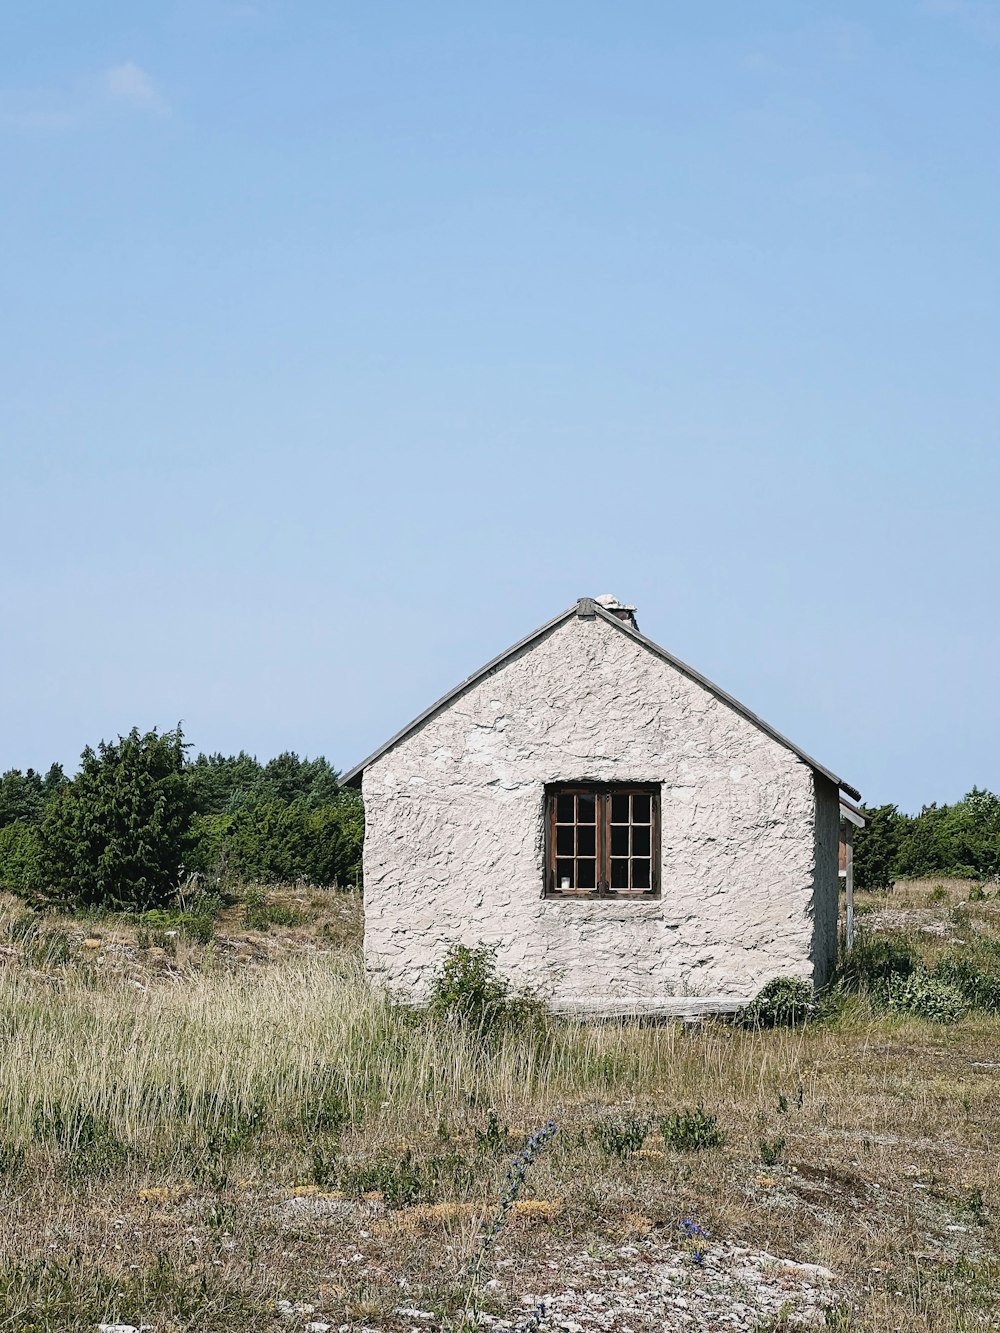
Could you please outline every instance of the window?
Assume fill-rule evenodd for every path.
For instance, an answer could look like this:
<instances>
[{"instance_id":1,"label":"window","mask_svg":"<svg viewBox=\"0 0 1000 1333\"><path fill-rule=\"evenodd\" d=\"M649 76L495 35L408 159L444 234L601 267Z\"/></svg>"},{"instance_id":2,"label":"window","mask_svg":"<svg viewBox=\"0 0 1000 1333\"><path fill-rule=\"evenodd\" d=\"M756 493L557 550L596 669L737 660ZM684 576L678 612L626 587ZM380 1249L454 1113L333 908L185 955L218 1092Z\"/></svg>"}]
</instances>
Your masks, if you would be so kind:
<instances>
[{"instance_id":1,"label":"window","mask_svg":"<svg viewBox=\"0 0 1000 1333\"><path fill-rule=\"evenodd\" d=\"M657 787L645 785L600 786L592 784L566 784L546 789L546 822L547 844L545 896L607 896L620 897L653 896L659 894L659 796Z\"/></svg>"}]
</instances>

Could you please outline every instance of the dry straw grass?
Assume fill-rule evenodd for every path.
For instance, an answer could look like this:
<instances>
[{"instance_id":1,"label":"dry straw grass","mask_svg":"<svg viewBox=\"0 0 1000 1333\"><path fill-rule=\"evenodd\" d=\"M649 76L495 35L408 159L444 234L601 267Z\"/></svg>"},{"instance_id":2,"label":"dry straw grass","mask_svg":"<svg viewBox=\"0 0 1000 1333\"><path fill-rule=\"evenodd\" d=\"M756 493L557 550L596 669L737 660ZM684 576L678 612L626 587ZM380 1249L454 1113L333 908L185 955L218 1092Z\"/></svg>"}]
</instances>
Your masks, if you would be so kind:
<instances>
[{"instance_id":1,"label":"dry straw grass","mask_svg":"<svg viewBox=\"0 0 1000 1333\"><path fill-rule=\"evenodd\" d=\"M681 1217L694 1215L719 1238L828 1266L836 1272L843 1328L903 1331L996 1327L993 1211L998 1197L998 1020L981 1016L947 1027L879 1015L862 999L850 1001L836 1019L800 1031L742 1032L720 1024L689 1033L674 1025L559 1023L487 1044L447 1022L400 1009L366 986L350 926L339 927L341 944L305 927L266 938L254 966L236 967L237 943L192 949L169 971L143 953L121 923L101 926L102 949L83 945L93 927L61 923L70 938L69 958L49 966L13 953L0 971L0 1099L4 1128L0 1149L0 1330L77 1329L116 1319L180 1330L272 1329L278 1299L300 1302L328 1322L402 1328L395 1305L453 1310L462 1269L506 1169L509 1146L484 1137L488 1107L504 1125L533 1128L554 1117L561 1132L530 1177L528 1191L500 1245L495 1309L511 1309L580 1246L606 1248L650 1234L674 1237ZM701 1103L720 1120L725 1146L695 1154L674 1151L656 1132L656 1117ZM653 1125L641 1149L620 1159L603 1152L594 1126L611 1114ZM762 1168L760 1139L785 1140L779 1163Z\"/></svg>"}]
</instances>

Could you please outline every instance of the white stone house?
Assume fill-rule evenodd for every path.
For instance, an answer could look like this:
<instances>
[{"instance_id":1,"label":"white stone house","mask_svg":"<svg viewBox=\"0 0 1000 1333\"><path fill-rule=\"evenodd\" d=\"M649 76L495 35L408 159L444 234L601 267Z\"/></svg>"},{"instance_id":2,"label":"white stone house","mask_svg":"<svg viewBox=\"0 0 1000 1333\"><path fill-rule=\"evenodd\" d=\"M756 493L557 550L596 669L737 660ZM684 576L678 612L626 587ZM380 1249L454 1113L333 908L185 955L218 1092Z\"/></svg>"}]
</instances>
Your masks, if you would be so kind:
<instances>
[{"instance_id":1,"label":"white stone house","mask_svg":"<svg viewBox=\"0 0 1000 1333\"><path fill-rule=\"evenodd\" d=\"M366 821L364 853L365 959L372 980L419 1000L447 949L455 943L495 945L499 969L516 983L533 986L558 1009L607 1014L731 1009L745 1002L776 974L824 982L831 970L837 947L840 792L859 793L713 684L639 632L632 609L609 596L577 602L469 677L344 777L362 788Z\"/></svg>"}]
</instances>

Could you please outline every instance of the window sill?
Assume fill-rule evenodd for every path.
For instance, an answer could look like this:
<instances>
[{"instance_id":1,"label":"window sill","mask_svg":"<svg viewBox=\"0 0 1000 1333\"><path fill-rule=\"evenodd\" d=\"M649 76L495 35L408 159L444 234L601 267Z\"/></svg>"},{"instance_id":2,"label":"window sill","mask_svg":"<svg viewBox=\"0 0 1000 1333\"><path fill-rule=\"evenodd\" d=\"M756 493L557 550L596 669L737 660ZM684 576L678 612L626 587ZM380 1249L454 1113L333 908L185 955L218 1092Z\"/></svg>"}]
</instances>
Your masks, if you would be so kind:
<instances>
[{"instance_id":1,"label":"window sill","mask_svg":"<svg viewBox=\"0 0 1000 1333\"><path fill-rule=\"evenodd\" d=\"M592 890L545 890L542 895L543 899L548 901L571 900L591 900L607 902L660 901L662 896L659 891L641 890L620 890L603 892Z\"/></svg>"}]
</instances>

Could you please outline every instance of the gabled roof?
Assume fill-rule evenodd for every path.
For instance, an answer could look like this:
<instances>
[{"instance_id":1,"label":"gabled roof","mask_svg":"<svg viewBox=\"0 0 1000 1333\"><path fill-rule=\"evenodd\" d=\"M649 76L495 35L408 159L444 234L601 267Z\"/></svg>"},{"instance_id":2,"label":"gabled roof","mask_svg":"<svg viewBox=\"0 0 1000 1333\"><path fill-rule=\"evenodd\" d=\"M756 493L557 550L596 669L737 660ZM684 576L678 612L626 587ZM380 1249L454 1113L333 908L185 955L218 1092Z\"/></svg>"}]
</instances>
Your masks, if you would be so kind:
<instances>
[{"instance_id":1,"label":"gabled roof","mask_svg":"<svg viewBox=\"0 0 1000 1333\"><path fill-rule=\"evenodd\" d=\"M388 752L438 712L518 654L573 617L599 618L636 641L664 661L701 686L793 753L811 768L855 799L861 800L858 791L815 760L723 690L641 633L634 625L607 610L600 602L590 598L582 598L577 602L490 661L433 704L342 778L342 785L359 785L364 770Z\"/></svg>"}]
</instances>

